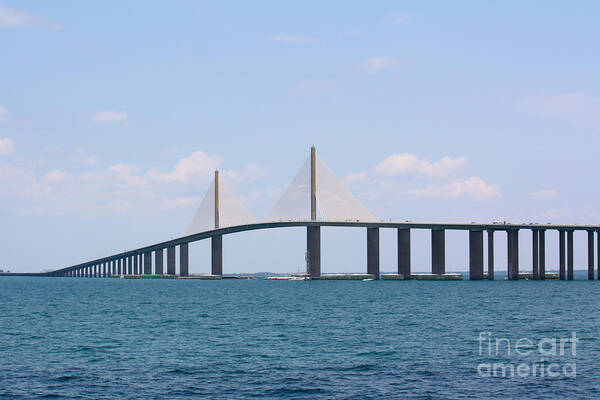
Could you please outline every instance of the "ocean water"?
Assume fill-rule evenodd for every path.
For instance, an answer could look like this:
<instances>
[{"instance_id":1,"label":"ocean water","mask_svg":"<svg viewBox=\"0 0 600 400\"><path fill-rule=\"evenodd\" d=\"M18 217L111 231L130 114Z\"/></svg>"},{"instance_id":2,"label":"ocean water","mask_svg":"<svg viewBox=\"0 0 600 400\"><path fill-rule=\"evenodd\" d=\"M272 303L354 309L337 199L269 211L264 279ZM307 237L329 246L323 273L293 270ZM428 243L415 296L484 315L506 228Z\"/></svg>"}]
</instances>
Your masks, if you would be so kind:
<instances>
[{"instance_id":1,"label":"ocean water","mask_svg":"<svg viewBox=\"0 0 600 400\"><path fill-rule=\"evenodd\" d=\"M122 279L1 277L0 282L0 398L240 399L253 398L310 399L328 398L353 399L401 398L440 399L477 398L597 398L600 394L598 374L600 362L600 282L577 281L409 282L271 281L126 280ZM486 374L486 363L538 365L538 376ZM571 342L564 342L564 354L552 354L552 339L569 338L576 332L576 355ZM518 339L533 342L532 354L516 355L514 345ZM559 376L539 376L540 367L553 365ZM495 348L495 338L504 338L498 354ZM507 355L505 342L511 340L512 352ZM540 340L546 340L543 355L538 348Z\"/></svg>"}]
</instances>

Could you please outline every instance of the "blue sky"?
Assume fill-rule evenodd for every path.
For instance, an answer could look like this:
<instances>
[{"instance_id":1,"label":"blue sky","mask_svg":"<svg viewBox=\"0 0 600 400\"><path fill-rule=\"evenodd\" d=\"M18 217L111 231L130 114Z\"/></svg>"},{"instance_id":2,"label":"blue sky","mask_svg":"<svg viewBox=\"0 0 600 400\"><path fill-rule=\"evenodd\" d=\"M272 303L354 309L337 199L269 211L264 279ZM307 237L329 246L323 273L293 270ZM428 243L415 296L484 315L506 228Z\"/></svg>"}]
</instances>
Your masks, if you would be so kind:
<instances>
[{"instance_id":1,"label":"blue sky","mask_svg":"<svg viewBox=\"0 0 600 400\"><path fill-rule=\"evenodd\" d=\"M0 217L2 221L0 267L23 272L63 266L181 235L185 231L217 167L257 220L265 217L307 156L311 145L377 218L394 220L600 223L597 157L600 140L599 26L600 6L597 2L368 2L152 2L0 1ZM295 271L304 259L305 231L292 230L235 235L225 240L225 272ZM323 233L323 267L325 271L361 271L365 262L365 232L330 229ZM468 265L466 233L447 233L447 269ZM413 264L417 270L429 270L429 232L413 233ZM382 232L382 270L395 269L395 232ZM192 246L191 271L209 271L208 244ZM530 234L521 233L521 265L530 263ZM584 238L576 235L576 265L585 266ZM498 235L497 266L506 264L504 236ZM549 234L548 264L556 264L555 232Z\"/></svg>"}]
</instances>

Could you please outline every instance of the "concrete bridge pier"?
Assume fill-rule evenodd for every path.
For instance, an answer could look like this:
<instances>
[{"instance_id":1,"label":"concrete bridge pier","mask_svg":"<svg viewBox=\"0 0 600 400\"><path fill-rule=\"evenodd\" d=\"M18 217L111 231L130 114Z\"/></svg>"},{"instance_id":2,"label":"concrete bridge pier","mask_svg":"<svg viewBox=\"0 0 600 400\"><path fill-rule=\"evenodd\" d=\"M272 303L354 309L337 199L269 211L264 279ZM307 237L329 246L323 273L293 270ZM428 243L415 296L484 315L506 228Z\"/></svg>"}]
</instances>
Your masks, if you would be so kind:
<instances>
[{"instance_id":1,"label":"concrete bridge pier","mask_svg":"<svg viewBox=\"0 0 600 400\"><path fill-rule=\"evenodd\" d=\"M488 230L488 279L490 280L494 280L494 230Z\"/></svg>"},{"instance_id":2,"label":"concrete bridge pier","mask_svg":"<svg viewBox=\"0 0 600 400\"><path fill-rule=\"evenodd\" d=\"M567 230L567 280L572 280L574 279L573 262L574 257L573 256L573 230L569 230L568 232Z\"/></svg>"},{"instance_id":3,"label":"concrete bridge pier","mask_svg":"<svg viewBox=\"0 0 600 400\"><path fill-rule=\"evenodd\" d=\"M518 229L511 229L507 231L508 258L507 256L508 264L508 280L518 280L519 270L519 242Z\"/></svg>"},{"instance_id":4,"label":"concrete bridge pier","mask_svg":"<svg viewBox=\"0 0 600 400\"><path fill-rule=\"evenodd\" d=\"M222 235L218 235L211 238L211 274L216 275L223 276L222 257Z\"/></svg>"},{"instance_id":5,"label":"concrete bridge pier","mask_svg":"<svg viewBox=\"0 0 600 400\"><path fill-rule=\"evenodd\" d=\"M546 230L542 229L538 231L539 241L539 263L538 267L539 271L539 279L541 280L545 280L546 275L545 260L545 231Z\"/></svg>"},{"instance_id":6,"label":"concrete bridge pier","mask_svg":"<svg viewBox=\"0 0 600 400\"><path fill-rule=\"evenodd\" d=\"M152 263L151 256L152 256L151 252L146 252L143 254L144 264L143 262L144 268L144 275L151 275L152 273Z\"/></svg>"},{"instance_id":7,"label":"concrete bridge pier","mask_svg":"<svg viewBox=\"0 0 600 400\"><path fill-rule=\"evenodd\" d=\"M123 275L124 267L124 260L122 257L119 261L118 273L119 275Z\"/></svg>"},{"instance_id":8,"label":"concrete bridge pier","mask_svg":"<svg viewBox=\"0 0 600 400\"><path fill-rule=\"evenodd\" d=\"M380 278L380 251L379 238L379 228L367 228L367 274L373 274L376 280Z\"/></svg>"},{"instance_id":9,"label":"concrete bridge pier","mask_svg":"<svg viewBox=\"0 0 600 400\"><path fill-rule=\"evenodd\" d=\"M597 279L600 280L600 231L597 231Z\"/></svg>"},{"instance_id":10,"label":"concrete bridge pier","mask_svg":"<svg viewBox=\"0 0 600 400\"><path fill-rule=\"evenodd\" d=\"M595 279L594 274L594 231L591 230L587 232L588 234L588 280L593 280Z\"/></svg>"},{"instance_id":11,"label":"concrete bridge pier","mask_svg":"<svg viewBox=\"0 0 600 400\"><path fill-rule=\"evenodd\" d=\"M397 256L398 258L397 273L403 275L404 279L410 279L411 271L411 236L410 229L406 228L397 228Z\"/></svg>"},{"instance_id":12,"label":"concrete bridge pier","mask_svg":"<svg viewBox=\"0 0 600 400\"><path fill-rule=\"evenodd\" d=\"M445 274L445 230L441 229L431 229L432 247L432 274Z\"/></svg>"},{"instance_id":13,"label":"concrete bridge pier","mask_svg":"<svg viewBox=\"0 0 600 400\"><path fill-rule=\"evenodd\" d=\"M180 254L180 276L184 277L189 276L189 255L188 257L189 252L188 243L184 243L179 246Z\"/></svg>"},{"instance_id":14,"label":"concrete bridge pier","mask_svg":"<svg viewBox=\"0 0 600 400\"><path fill-rule=\"evenodd\" d=\"M161 275L164 273L163 270L163 265L164 253L163 249L160 249L155 251L155 274Z\"/></svg>"},{"instance_id":15,"label":"concrete bridge pier","mask_svg":"<svg viewBox=\"0 0 600 400\"><path fill-rule=\"evenodd\" d=\"M532 272L534 280L539 280L539 231L535 229L532 229Z\"/></svg>"},{"instance_id":16,"label":"concrete bridge pier","mask_svg":"<svg viewBox=\"0 0 600 400\"><path fill-rule=\"evenodd\" d=\"M176 273L176 259L175 246L172 246L167 248L167 274L171 275L175 275Z\"/></svg>"},{"instance_id":17,"label":"concrete bridge pier","mask_svg":"<svg viewBox=\"0 0 600 400\"><path fill-rule=\"evenodd\" d=\"M566 278L566 267L565 269L566 263L565 264L566 257L565 236L565 232L564 230L560 230L558 231L559 235L559 276L560 280L565 280Z\"/></svg>"},{"instance_id":18,"label":"concrete bridge pier","mask_svg":"<svg viewBox=\"0 0 600 400\"><path fill-rule=\"evenodd\" d=\"M307 226L307 273L311 279L319 279L321 274L321 249L320 230L320 226Z\"/></svg>"},{"instance_id":19,"label":"concrete bridge pier","mask_svg":"<svg viewBox=\"0 0 600 400\"><path fill-rule=\"evenodd\" d=\"M483 266L484 262L483 251L483 231L469 231L469 280L482 280L484 276L483 272L484 268Z\"/></svg>"}]
</instances>

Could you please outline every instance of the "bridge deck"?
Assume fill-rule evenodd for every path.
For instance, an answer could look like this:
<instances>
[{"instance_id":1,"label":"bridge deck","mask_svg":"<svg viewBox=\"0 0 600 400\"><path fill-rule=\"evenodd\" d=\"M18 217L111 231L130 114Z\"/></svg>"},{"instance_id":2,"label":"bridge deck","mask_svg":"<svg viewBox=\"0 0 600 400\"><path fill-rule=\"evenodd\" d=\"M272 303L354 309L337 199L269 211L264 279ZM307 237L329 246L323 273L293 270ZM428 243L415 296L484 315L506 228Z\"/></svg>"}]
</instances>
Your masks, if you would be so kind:
<instances>
[{"instance_id":1,"label":"bridge deck","mask_svg":"<svg viewBox=\"0 0 600 400\"><path fill-rule=\"evenodd\" d=\"M520 229L559 230L572 231L576 230L587 231L600 231L600 225L576 225L554 224L520 224L498 223L438 223L405 221L407 222L389 222L335 221L275 221L233 226L216 229L177 238L102 258L60 269L53 272L64 272L88 266L137 255L197 241L217 236L247 231L291 227L307 227L311 226L330 227L387 228L430 229L481 231L487 230L500 231L516 230Z\"/></svg>"}]
</instances>

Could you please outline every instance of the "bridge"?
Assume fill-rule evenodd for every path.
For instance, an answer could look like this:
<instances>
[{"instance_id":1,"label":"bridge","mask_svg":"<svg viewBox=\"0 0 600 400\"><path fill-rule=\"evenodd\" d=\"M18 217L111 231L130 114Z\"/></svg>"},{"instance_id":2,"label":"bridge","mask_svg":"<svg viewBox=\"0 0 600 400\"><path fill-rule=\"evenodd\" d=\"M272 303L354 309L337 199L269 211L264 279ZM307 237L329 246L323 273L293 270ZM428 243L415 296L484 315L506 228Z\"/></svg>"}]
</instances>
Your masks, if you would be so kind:
<instances>
[{"instance_id":1,"label":"bridge","mask_svg":"<svg viewBox=\"0 0 600 400\"><path fill-rule=\"evenodd\" d=\"M189 277L189 244L200 240L211 239L211 276L223 277L223 252L222 239L224 235L255 230L294 227L306 227L307 269L306 274L309 279L319 279L321 275L321 227L357 227L366 229L367 252L366 272L376 279L380 278L379 243L379 229L397 229L397 274L408 280L414 275L411 271L411 229L431 230L431 273L437 275L446 274L445 249L445 231L450 230L469 231L469 276L470 280L494 279L494 233L500 231L507 232L508 280L519 280L519 231L530 231L532 239L532 278L538 280L546 279L546 231L557 231L559 238L559 279L573 280L573 232L587 231L588 263L588 280L600 279L600 271L595 274L595 234L600 249L600 225L523 224L497 223L449 223L379 222L371 215L317 155L313 146L310 155L265 222L255 222L239 200L220 179L218 170L185 236L36 275L59 277L108 277L118 275L163 275ZM484 270L484 233L487 233L487 274ZM179 250L179 266L176 265L176 250ZM600 250L596 265L600 266ZM166 268L163 260L166 249Z\"/></svg>"}]
</instances>

